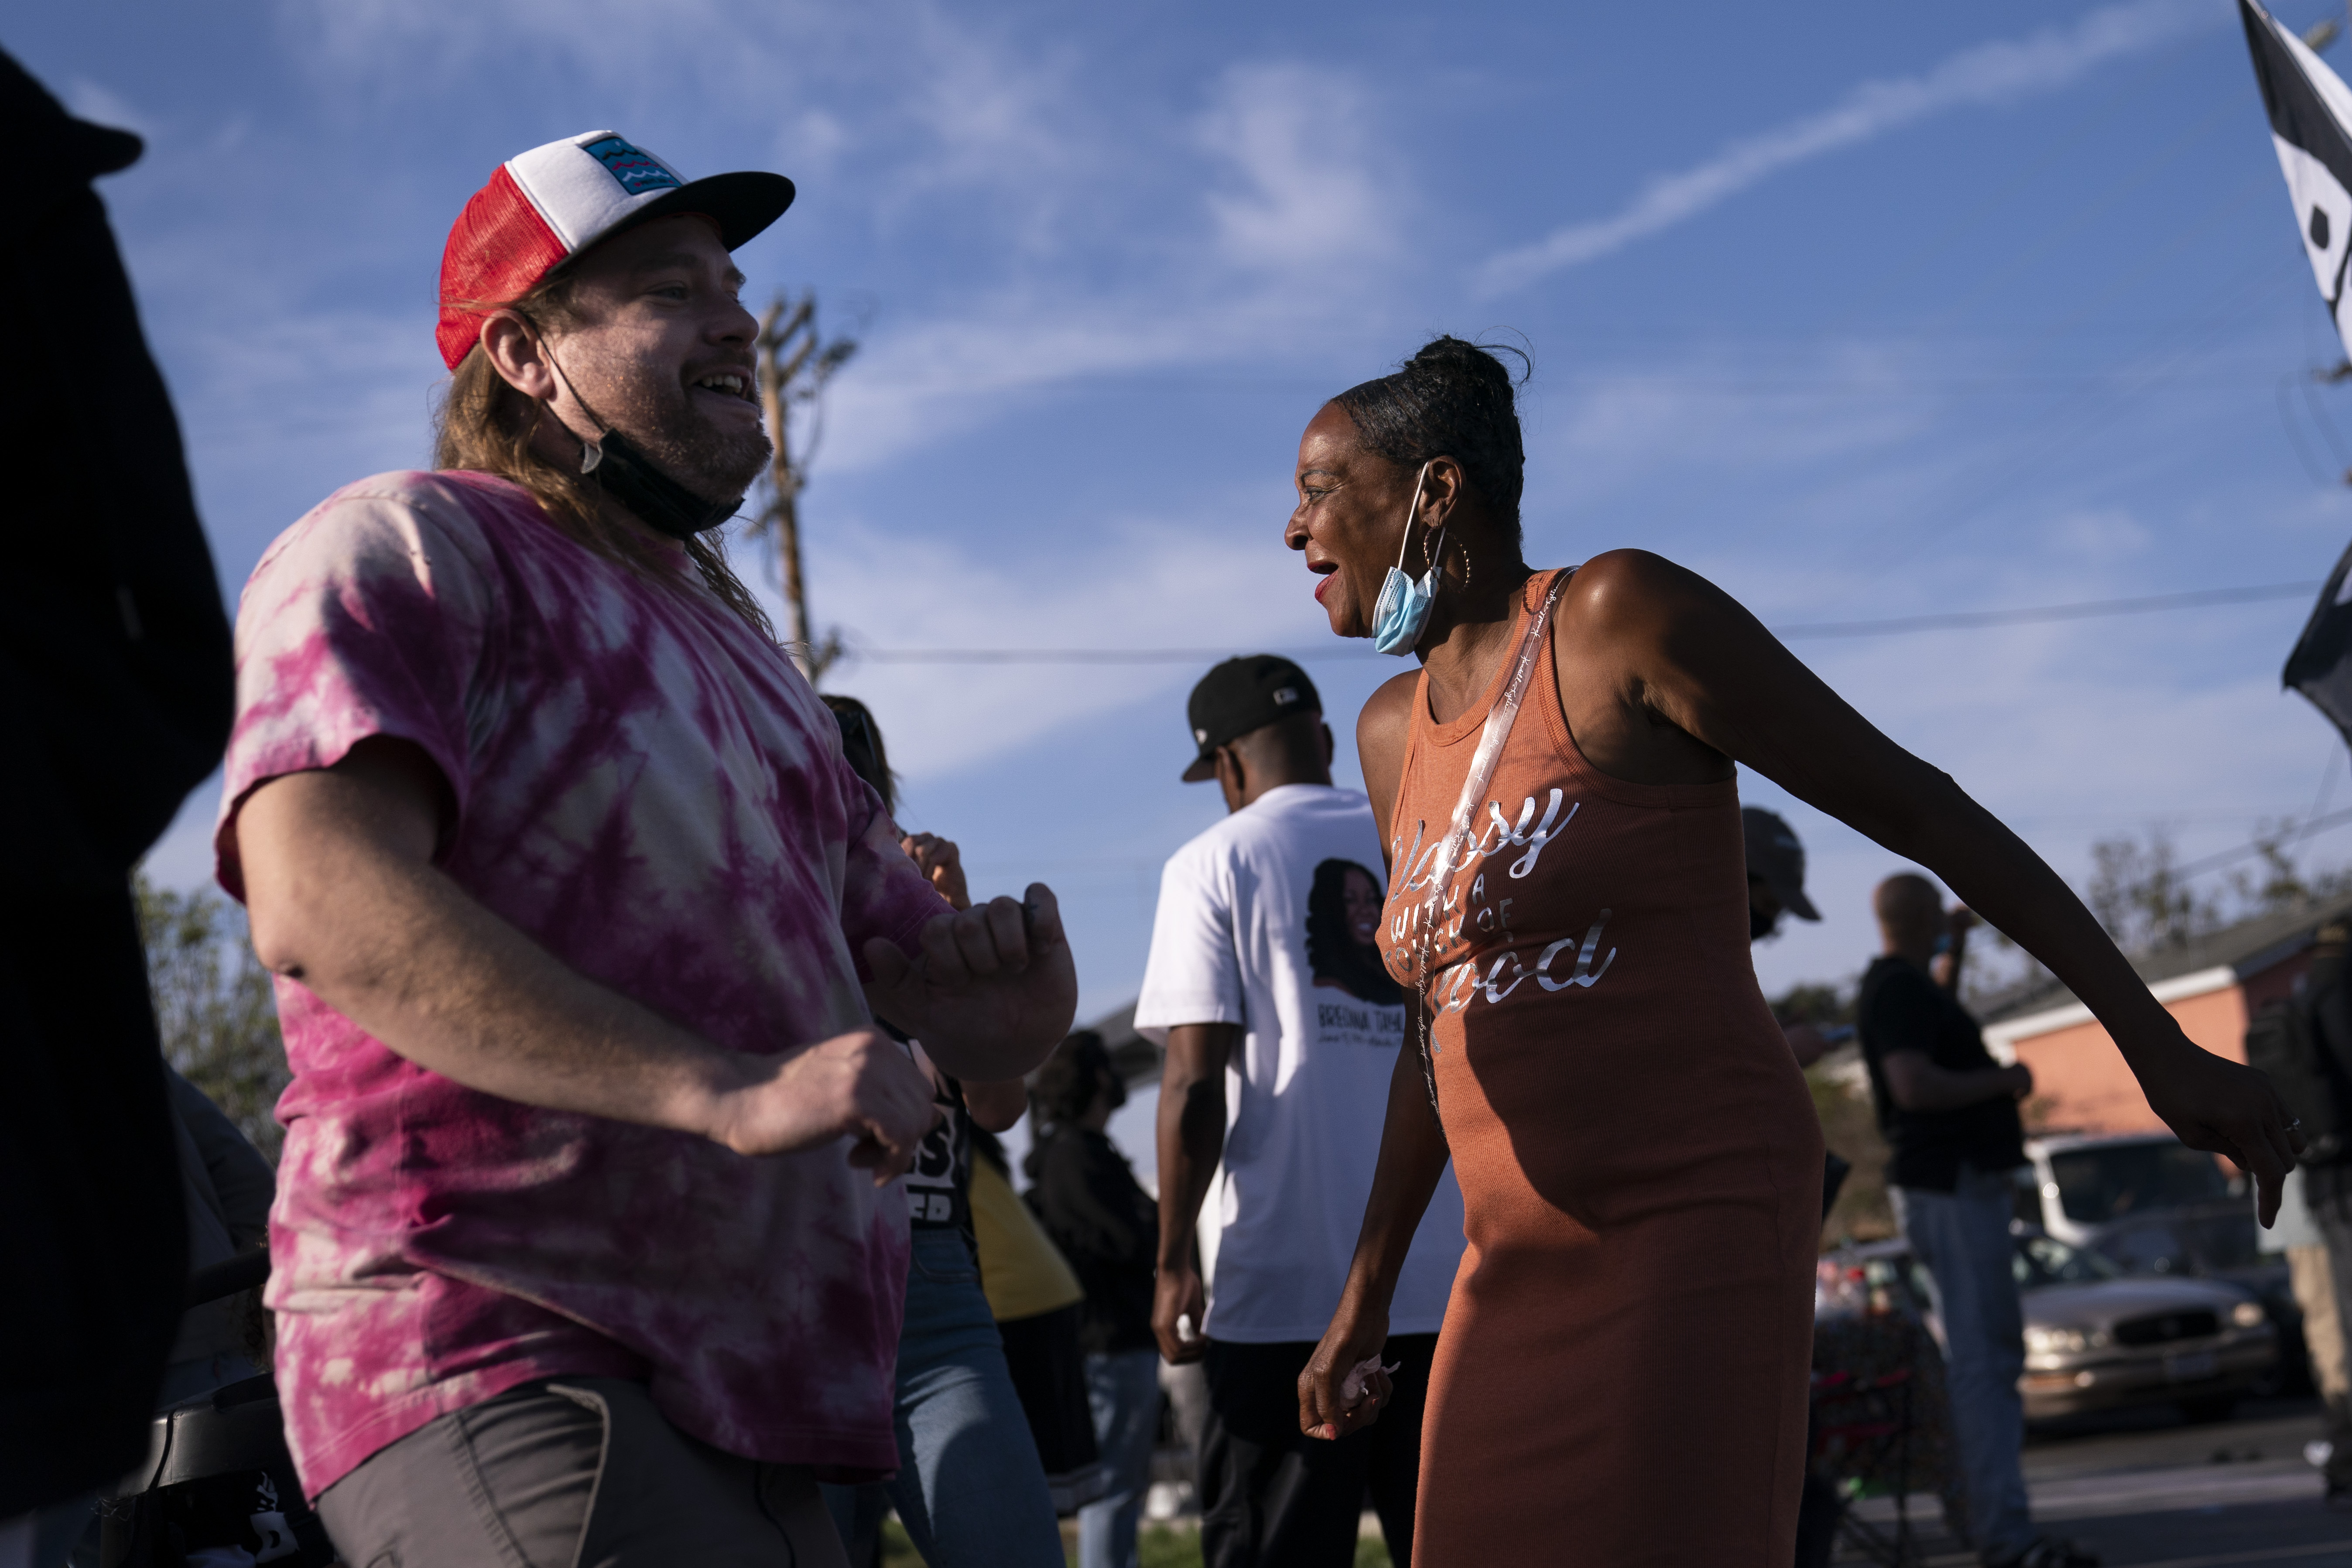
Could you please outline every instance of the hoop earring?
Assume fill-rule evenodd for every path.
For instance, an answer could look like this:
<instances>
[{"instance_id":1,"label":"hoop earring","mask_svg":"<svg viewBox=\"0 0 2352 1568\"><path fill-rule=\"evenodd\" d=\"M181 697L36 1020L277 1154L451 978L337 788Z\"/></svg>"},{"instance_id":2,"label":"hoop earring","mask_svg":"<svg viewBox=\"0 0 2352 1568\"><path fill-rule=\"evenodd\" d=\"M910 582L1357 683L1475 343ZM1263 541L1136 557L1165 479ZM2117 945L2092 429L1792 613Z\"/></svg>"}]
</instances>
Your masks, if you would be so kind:
<instances>
[{"instance_id":1,"label":"hoop earring","mask_svg":"<svg viewBox=\"0 0 2352 1568\"><path fill-rule=\"evenodd\" d=\"M1472 576L1472 563L1465 546L1458 541L1453 541L1454 545L1463 562L1463 578L1462 586L1465 591L1468 588ZM1439 558L1433 550L1433 541L1429 533L1424 531L1424 569L1439 565Z\"/></svg>"}]
</instances>

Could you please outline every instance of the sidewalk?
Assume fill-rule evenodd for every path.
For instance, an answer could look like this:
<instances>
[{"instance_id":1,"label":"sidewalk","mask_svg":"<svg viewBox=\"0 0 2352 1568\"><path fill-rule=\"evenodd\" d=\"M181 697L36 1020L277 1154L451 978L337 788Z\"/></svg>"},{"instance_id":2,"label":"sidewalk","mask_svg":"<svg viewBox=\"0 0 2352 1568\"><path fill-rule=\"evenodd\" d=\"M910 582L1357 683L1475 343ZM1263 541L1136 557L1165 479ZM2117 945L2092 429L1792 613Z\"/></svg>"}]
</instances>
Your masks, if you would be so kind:
<instances>
[{"instance_id":1,"label":"sidewalk","mask_svg":"<svg viewBox=\"0 0 2352 1568\"><path fill-rule=\"evenodd\" d=\"M2316 1426L2311 1415L2301 1413L2264 1419L2093 1436L2028 1447L2025 1468L2037 1522L2101 1554L2108 1568L2352 1568L2352 1515L2329 1512L2323 1505L2321 1478L2302 1460L2301 1448ZM1937 1500L1925 1493L1909 1500L1914 1542L1924 1568L1963 1568L1976 1562L1943 1531ZM1857 1517L1891 1534L1895 1514L1893 1499L1874 1499L1856 1507ZM1838 1563L1871 1561L1842 1542Z\"/></svg>"}]
</instances>

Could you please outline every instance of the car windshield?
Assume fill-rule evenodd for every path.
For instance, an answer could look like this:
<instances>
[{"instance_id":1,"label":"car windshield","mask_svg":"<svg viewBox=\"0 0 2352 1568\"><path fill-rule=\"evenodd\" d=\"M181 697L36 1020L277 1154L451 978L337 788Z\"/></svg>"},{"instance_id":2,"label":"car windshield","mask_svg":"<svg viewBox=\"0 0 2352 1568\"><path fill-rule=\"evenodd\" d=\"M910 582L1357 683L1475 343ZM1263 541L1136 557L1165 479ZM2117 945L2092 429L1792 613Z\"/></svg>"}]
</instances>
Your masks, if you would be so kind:
<instances>
[{"instance_id":1,"label":"car windshield","mask_svg":"<svg viewBox=\"0 0 2352 1568\"><path fill-rule=\"evenodd\" d=\"M2077 1284L2120 1278L2123 1271L2106 1258L2077 1249L2046 1236L2028 1235L2016 1237L2012 1263L2013 1274L2021 1289L2060 1284Z\"/></svg>"},{"instance_id":2,"label":"car windshield","mask_svg":"<svg viewBox=\"0 0 2352 1568\"><path fill-rule=\"evenodd\" d=\"M2051 1163L2065 1216L2077 1223L2099 1224L2152 1212L2230 1199L2228 1182L2211 1156L2177 1142L2151 1142L2080 1148L2052 1153Z\"/></svg>"}]
</instances>

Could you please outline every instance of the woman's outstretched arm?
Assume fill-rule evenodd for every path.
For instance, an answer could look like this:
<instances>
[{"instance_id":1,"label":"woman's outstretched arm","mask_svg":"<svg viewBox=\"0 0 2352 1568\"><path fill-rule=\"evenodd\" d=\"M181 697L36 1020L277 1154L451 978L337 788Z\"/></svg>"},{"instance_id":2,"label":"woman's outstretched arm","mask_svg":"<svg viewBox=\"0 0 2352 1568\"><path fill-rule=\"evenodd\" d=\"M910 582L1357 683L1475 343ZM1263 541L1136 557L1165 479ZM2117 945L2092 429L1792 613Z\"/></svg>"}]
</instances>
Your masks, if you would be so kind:
<instances>
[{"instance_id":1,"label":"woman's outstretched arm","mask_svg":"<svg viewBox=\"0 0 2352 1568\"><path fill-rule=\"evenodd\" d=\"M1355 1365L1379 1355L1388 1337L1389 1307L1415 1233L1448 1162L1448 1149L1429 1101L1417 1040L1409 1028L1393 1069L1372 1186L1346 1285L1332 1321L1298 1379L1301 1431L1311 1436L1337 1438L1373 1421L1391 1394L1386 1374L1377 1374L1366 1384L1370 1395L1350 1408L1343 1402L1340 1386ZM1408 1017L1418 1001L1408 997Z\"/></svg>"},{"instance_id":2,"label":"woman's outstretched arm","mask_svg":"<svg viewBox=\"0 0 2352 1568\"><path fill-rule=\"evenodd\" d=\"M1633 700L1664 721L1751 768L1895 853L1934 870L1969 907L2044 963L2107 1028L2156 1111L2189 1146L2226 1154L2260 1181L2262 1219L2269 1224L2302 1141L2264 1075L2198 1048L2156 1000L2074 892L2032 850L1943 773L1895 744L1833 692L1734 600L1700 577L1645 552L1621 551L1589 563L1578 578L1580 647L1606 648Z\"/></svg>"}]
</instances>

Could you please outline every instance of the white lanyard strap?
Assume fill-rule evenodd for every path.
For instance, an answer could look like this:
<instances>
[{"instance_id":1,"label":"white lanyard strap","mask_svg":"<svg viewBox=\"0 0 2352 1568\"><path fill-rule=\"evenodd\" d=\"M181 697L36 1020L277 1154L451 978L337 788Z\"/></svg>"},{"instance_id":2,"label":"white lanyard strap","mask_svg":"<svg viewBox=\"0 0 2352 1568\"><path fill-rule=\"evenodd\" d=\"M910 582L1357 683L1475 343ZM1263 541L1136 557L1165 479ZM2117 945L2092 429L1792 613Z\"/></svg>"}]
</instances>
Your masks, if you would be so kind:
<instances>
[{"instance_id":1,"label":"white lanyard strap","mask_svg":"<svg viewBox=\"0 0 2352 1568\"><path fill-rule=\"evenodd\" d=\"M1441 929L1448 891L1460 855L1472 838L1477 807L1485 801L1496 767L1509 739L1538 660L1549 649L1547 632L1550 615L1571 574L1560 572L1529 618L1516 650L1514 666L1505 689L1486 718L1445 837L1436 849L1425 886L1429 889L1414 914L1415 997L1424 1075L1433 1114L1438 1110L1428 1009L1428 988L1433 948Z\"/></svg>"}]
</instances>

